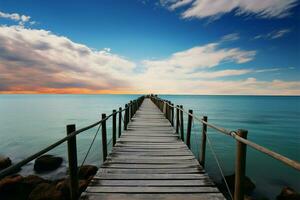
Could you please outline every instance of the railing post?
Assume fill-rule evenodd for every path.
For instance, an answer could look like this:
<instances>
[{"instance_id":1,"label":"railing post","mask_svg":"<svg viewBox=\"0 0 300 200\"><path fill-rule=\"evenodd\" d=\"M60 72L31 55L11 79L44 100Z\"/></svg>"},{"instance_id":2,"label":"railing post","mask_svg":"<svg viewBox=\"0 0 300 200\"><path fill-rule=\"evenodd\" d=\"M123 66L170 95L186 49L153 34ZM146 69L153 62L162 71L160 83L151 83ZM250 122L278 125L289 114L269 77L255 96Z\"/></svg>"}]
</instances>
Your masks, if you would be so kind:
<instances>
[{"instance_id":1,"label":"railing post","mask_svg":"<svg viewBox=\"0 0 300 200\"><path fill-rule=\"evenodd\" d=\"M116 127L116 118L117 118L116 114L116 110L113 110L112 123L112 137L113 147L116 143L116 130L117 132Z\"/></svg>"},{"instance_id":2,"label":"railing post","mask_svg":"<svg viewBox=\"0 0 300 200\"><path fill-rule=\"evenodd\" d=\"M201 151L200 163L203 168L205 167L205 163L206 147L206 139L207 129L207 125L203 123L202 124L202 136ZM203 116L203 119L201 119L205 122L207 122L208 119L207 116Z\"/></svg>"},{"instance_id":3,"label":"railing post","mask_svg":"<svg viewBox=\"0 0 300 200\"><path fill-rule=\"evenodd\" d=\"M123 118L124 122L124 130L127 130L127 124L128 110L128 104L125 104L125 105L124 120Z\"/></svg>"},{"instance_id":4,"label":"railing post","mask_svg":"<svg viewBox=\"0 0 300 200\"><path fill-rule=\"evenodd\" d=\"M247 145L237 140L236 164L235 165L235 183L234 196L234 200L243 200L244 198L244 184L246 168L246 150ZM239 129L237 132L237 135L245 139L247 139L247 135L248 131L246 130Z\"/></svg>"},{"instance_id":5,"label":"railing post","mask_svg":"<svg viewBox=\"0 0 300 200\"><path fill-rule=\"evenodd\" d=\"M184 140L184 127L183 112L183 107L184 106L180 105L181 110L180 111L180 128L181 138L183 142Z\"/></svg>"},{"instance_id":6,"label":"railing post","mask_svg":"<svg viewBox=\"0 0 300 200\"><path fill-rule=\"evenodd\" d=\"M130 114L131 116L130 111L130 103L127 107L127 111L126 120L126 131L127 129L128 124L130 121Z\"/></svg>"},{"instance_id":7,"label":"railing post","mask_svg":"<svg viewBox=\"0 0 300 200\"><path fill-rule=\"evenodd\" d=\"M174 128L174 105L172 102L171 107L172 105L171 110L171 123Z\"/></svg>"},{"instance_id":8,"label":"railing post","mask_svg":"<svg viewBox=\"0 0 300 200\"><path fill-rule=\"evenodd\" d=\"M133 116L133 101L130 101L130 119L129 122Z\"/></svg>"},{"instance_id":9,"label":"railing post","mask_svg":"<svg viewBox=\"0 0 300 200\"><path fill-rule=\"evenodd\" d=\"M77 172L78 174L77 163L77 153L76 140L76 136L74 136L67 140L68 152L68 158L69 168L70 184L69 182L70 190L71 200L77 200L78 198L78 179ZM66 130L68 135L75 131L76 129L75 123L70 125L67 125Z\"/></svg>"},{"instance_id":10,"label":"railing post","mask_svg":"<svg viewBox=\"0 0 300 200\"><path fill-rule=\"evenodd\" d=\"M193 117L190 115L188 115L188 119L187 130L187 134L186 143L189 148L191 148L190 142L191 134L192 123ZM189 110L189 114L193 114L193 110Z\"/></svg>"},{"instance_id":11,"label":"railing post","mask_svg":"<svg viewBox=\"0 0 300 200\"><path fill-rule=\"evenodd\" d=\"M118 137L122 136L121 135L122 125L122 107L119 107L119 112L118 127Z\"/></svg>"},{"instance_id":12,"label":"railing post","mask_svg":"<svg viewBox=\"0 0 300 200\"><path fill-rule=\"evenodd\" d=\"M178 135L179 131L179 109L177 104L176 106L176 132Z\"/></svg>"},{"instance_id":13,"label":"railing post","mask_svg":"<svg viewBox=\"0 0 300 200\"><path fill-rule=\"evenodd\" d=\"M103 159L103 163L106 159L107 155L107 135L106 124L106 120L103 119L107 118L106 117L106 114L103 113L102 116L102 120L104 120L104 121L102 123L102 147Z\"/></svg>"}]
</instances>

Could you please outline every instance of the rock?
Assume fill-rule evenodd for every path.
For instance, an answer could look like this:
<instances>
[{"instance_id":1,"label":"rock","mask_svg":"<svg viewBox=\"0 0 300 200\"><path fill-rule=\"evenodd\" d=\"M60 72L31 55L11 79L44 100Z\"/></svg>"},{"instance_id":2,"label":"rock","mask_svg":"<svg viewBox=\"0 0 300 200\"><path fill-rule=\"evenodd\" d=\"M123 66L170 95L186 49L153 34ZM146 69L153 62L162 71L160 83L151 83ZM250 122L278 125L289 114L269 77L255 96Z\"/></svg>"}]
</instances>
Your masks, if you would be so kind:
<instances>
[{"instance_id":1,"label":"rock","mask_svg":"<svg viewBox=\"0 0 300 200\"><path fill-rule=\"evenodd\" d=\"M80 168L78 173L79 179L83 179L87 180L96 174L98 169L96 166L90 165L85 165L81 167Z\"/></svg>"},{"instance_id":2,"label":"rock","mask_svg":"<svg viewBox=\"0 0 300 200\"><path fill-rule=\"evenodd\" d=\"M0 181L0 199L14 199L18 200L27 199L32 190L39 184L44 182L49 183L50 181L45 180L39 177L34 175L30 175L26 177L23 177L19 175L15 175L15 176L6 177Z\"/></svg>"},{"instance_id":3,"label":"rock","mask_svg":"<svg viewBox=\"0 0 300 200\"><path fill-rule=\"evenodd\" d=\"M42 183L51 183L51 181L46 180L38 176L34 175L30 175L28 176L23 178L22 184L23 188L23 193L28 197L31 192L32 192L35 187Z\"/></svg>"},{"instance_id":4,"label":"rock","mask_svg":"<svg viewBox=\"0 0 300 200\"><path fill-rule=\"evenodd\" d=\"M4 157L0 156L0 170L2 170L12 165L12 163L9 157Z\"/></svg>"},{"instance_id":5,"label":"rock","mask_svg":"<svg viewBox=\"0 0 300 200\"><path fill-rule=\"evenodd\" d=\"M66 200L65 196L64 195L60 190L56 189L56 185L54 184L45 183L41 183L33 189L33 190L30 194L28 198L28 200Z\"/></svg>"},{"instance_id":6,"label":"rock","mask_svg":"<svg viewBox=\"0 0 300 200\"><path fill-rule=\"evenodd\" d=\"M245 179L244 187L245 193L246 194L251 194L255 188L256 187L254 183L252 182L250 178L246 176ZM235 174L232 175L226 176L225 177L225 178L228 184L230 191L231 189L232 195L234 192L235 178ZM222 182L223 185L225 185L224 180Z\"/></svg>"},{"instance_id":7,"label":"rock","mask_svg":"<svg viewBox=\"0 0 300 200\"><path fill-rule=\"evenodd\" d=\"M300 194L293 189L289 187L284 187L281 191L281 193L277 196L277 200L300 200Z\"/></svg>"},{"instance_id":8,"label":"rock","mask_svg":"<svg viewBox=\"0 0 300 200\"><path fill-rule=\"evenodd\" d=\"M70 179L64 179L59 181L58 181L56 185L56 189L60 190L64 195L66 199L69 199L70 195L69 180ZM89 181L87 180L79 180L79 195L87 188Z\"/></svg>"},{"instance_id":9,"label":"rock","mask_svg":"<svg viewBox=\"0 0 300 200\"><path fill-rule=\"evenodd\" d=\"M0 180L0 199L3 200L13 200L26 199L26 195L23 194L22 184L23 178L23 177L19 175L15 175L13 176L9 176L4 178Z\"/></svg>"},{"instance_id":10,"label":"rock","mask_svg":"<svg viewBox=\"0 0 300 200\"><path fill-rule=\"evenodd\" d=\"M60 157L56 157L52 155L43 155L35 160L34 166L34 170L38 172L41 172L54 170L58 168L62 163L63 159Z\"/></svg>"}]
</instances>

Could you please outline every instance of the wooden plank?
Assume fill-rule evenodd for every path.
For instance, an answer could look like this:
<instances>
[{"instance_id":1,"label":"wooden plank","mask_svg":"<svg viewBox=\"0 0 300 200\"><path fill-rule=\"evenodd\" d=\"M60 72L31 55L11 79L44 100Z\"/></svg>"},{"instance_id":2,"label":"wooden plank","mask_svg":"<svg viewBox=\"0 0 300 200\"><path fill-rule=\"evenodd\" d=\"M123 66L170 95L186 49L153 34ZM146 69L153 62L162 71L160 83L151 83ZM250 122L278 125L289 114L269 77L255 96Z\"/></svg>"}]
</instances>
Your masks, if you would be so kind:
<instances>
[{"instance_id":1,"label":"wooden plank","mask_svg":"<svg viewBox=\"0 0 300 200\"><path fill-rule=\"evenodd\" d=\"M131 160L125 159L116 159L116 158L112 160L109 159L105 162L107 163L111 163L120 164L124 163L133 164L197 164L198 166L198 162L196 160L192 159L188 160L176 159L177 158L165 160L166 159L151 159L151 160L140 158L142 159L129 159Z\"/></svg>"},{"instance_id":2,"label":"wooden plank","mask_svg":"<svg viewBox=\"0 0 300 200\"><path fill-rule=\"evenodd\" d=\"M150 156L144 157L146 156L142 156L130 155L132 156L124 155L110 155L109 158L112 159L118 158L123 159L146 159L150 160L154 159L171 160L176 159L187 160L194 159L194 156L176 156L170 157L166 156L164 157L154 156Z\"/></svg>"},{"instance_id":3,"label":"wooden plank","mask_svg":"<svg viewBox=\"0 0 300 200\"><path fill-rule=\"evenodd\" d=\"M180 174L197 173L204 173L204 172L200 167L198 168L194 167L196 168L172 169L120 169L106 168L106 173L111 173L120 174L124 173L133 174Z\"/></svg>"},{"instance_id":4,"label":"wooden plank","mask_svg":"<svg viewBox=\"0 0 300 200\"><path fill-rule=\"evenodd\" d=\"M189 168L194 168L198 166L198 164L177 164L179 163L173 164L141 164L133 163L135 164L126 163L118 164L106 163L101 166L104 168L108 168L113 169L111 168L126 169L172 169Z\"/></svg>"},{"instance_id":5,"label":"wooden plank","mask_svg":"<svg viewBox=\"0 0 300 200\"><path fill-rule=\"evenodd\" d=\"M108 180L94 179L90 185L91 186L137 186L135 187L142 186L156 186L154 187L163 186L170 186L174 187L187 186L199 186L197 187L206 186L214 186L214 183L208 179L185 180L171 180L173 181L167 180Z\"/></svg>"},{"instance_id":6,"label":"wooden plank","mask_svg":"<svg viewBox=\"0 0 300 200\"><path fill-rule=\"evenodd\" d=\"M208 175L206 174L109 174L105 173L101 170L94 178L94 179L98 179L117 180L189 180L208 179Z\"/></svg>"},{"instance_id":7,"label":"wooden plank","mask_svg":"<svg viewBox=\"0 0 300 200\"><path fill-rule=\"evenodd\" d=\"M155 187L141 186L135 187L115 186L111 186L113 187L107 186L97 186L91 187L89 186L86 190L86 192L99 193L204 193L202 192L208 193L219 192L217 188L208 186L206 188L205 186L201 187Z\"/></svg>"},{"instance_id":8,"label":"wooden plank","mask_svg":"<svg viewBox=\"0 0 300 200\"><path fill-rule=\"evenodd\" d=\"M193 154L191 152L187 151L178 152L166 151L160 151L162 152L155 151L151 152L151 151L142 152L138 152L124 151L115 151L111 153L112 156L125 155L132 156L130 155L139 156L173 156L193 156Z\"/></svg>"},{"instance_id":9,"label":"wooden plank","mask_svg":"<svg viewBox=\"0 0 300 200\"><path fill-rule=\"evenodd\" d=\"M224 196L220 193L207 193L179 194L128 194L108 193L83 193L81 197L81 200L129 200L154 200L152 199L159 200L184 200L182 199L189 200L225 200Z\"/></svg>"}]
</instances>

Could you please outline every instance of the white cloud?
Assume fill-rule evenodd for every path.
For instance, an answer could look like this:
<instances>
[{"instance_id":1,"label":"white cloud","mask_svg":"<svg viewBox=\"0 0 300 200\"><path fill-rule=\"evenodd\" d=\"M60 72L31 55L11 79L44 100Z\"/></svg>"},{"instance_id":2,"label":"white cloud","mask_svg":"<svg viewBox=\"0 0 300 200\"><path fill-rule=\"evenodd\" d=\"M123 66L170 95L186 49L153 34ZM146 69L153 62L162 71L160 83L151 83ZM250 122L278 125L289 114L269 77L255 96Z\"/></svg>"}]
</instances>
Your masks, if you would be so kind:
<instances>
[{"instance_id":1,"label":"white cloud","mask_svg":"<svg viewBox=\"0 0 300 200\"><path fill-rule=\"evenodd\" d=\"M16 13L10 13L12 14L3 12L0 11L0 18L4 18L9 19L15 21L16 21L24 23L29 21L31 17L29 16L23 15Z\"/></svg>"},{"instance_id":2,"label":"white cloud","mask_svg":"<svg viewBox=\"0 0 300 200\"><path fill-rule=\"evenodd\" d=\"M254 51L246 51L235 48L226 49L218 48L219 43L211 43L206 45L194 47L190 49L175 53L170 57L166 59L158 60L144 60L143 63L147 68L148 70L152 70L160 68L160 70L169 71L192 72L197 69L210 68L214 67L225 61L239 63L243 63L251 61L254 57L256 52Z\"/></svg>"},{"instance_id":3,"label":"white cloud","mask_svg":"<svg viewBox=\"0 0 300 200\"><path fill-rule=\"evenodd\" d=\"M221 38L221 42L234 41L241 39L240 38L239 34L237 33L234 33L225 35Z\"/></svg>"},{"instance_id":4,"label":"white cloud","mask_svg":"<svg viewBox=\"0 0 300 200\"><path fill-rule=\"evenodd\" d=\"M172 10L173 10L180 7L184 6L191 3L193 0L181 0L176 2L175 2L172 4L171 4L169 8Z\"/></svg>"},{"instance_id":5,"label":"white cloud","mask_svg":"<svg viewBox=\"0 0 300 200\"><path fill-rule=\"evenodd\" d=\"M25 90L31 90L50 87L55 88L71 87L82 88L97 90L127 88L129 87L129 82L125 79L135 66L135 63L115 54L112 54L108 51L96 51L91 49L84 45L76 43L65 37L59 36L44 30L28 29L18 26L9 26L11 27L2 26L0 29L0 89L8 89L17 88Z\"/></svg>"},{"instance_id":6,"label":"white cloud","mask_svg":"<svg viewBox=\"0 0 300 200\"><path fill-rule=\"evenodd\" d=\"M266 34L263 34L255 36L254 39L277 39L282 37L291 32L291 30L289 29L282 29L280 30L276 30Z\"/></svg>"},{"instance_id":7,"label":"white cloud","mask_svg":"<svg viewBox=\"0 0 300 200\"><path fill-rule=\"evenodd\" d=\"M258 17L263 18L280 18L288 16L290 13L290 9L297 4L297 0L245 0L195 0L190 6L190 7L183 12L182 15L183 18L204 18L211 17L216 18L223 14L231 12L236 11L235 15L245 15L252 14ZM174 9L180 7L180 6L189 4L192 1L184 1L184 3L180 0L170 0L165 3L161 5L166 6L169 8Z\"/></svg>"}]
</instances>

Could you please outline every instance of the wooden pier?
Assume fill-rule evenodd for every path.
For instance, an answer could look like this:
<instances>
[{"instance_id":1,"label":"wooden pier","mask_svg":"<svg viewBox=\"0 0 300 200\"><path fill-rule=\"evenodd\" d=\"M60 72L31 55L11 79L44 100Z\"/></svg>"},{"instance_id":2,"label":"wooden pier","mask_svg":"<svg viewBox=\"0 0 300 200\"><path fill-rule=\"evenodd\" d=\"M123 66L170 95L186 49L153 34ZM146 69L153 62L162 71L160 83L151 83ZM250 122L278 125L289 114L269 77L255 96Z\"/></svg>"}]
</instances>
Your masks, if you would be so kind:
<instances>
[{"instance_id":1,"label":"wooden pier","mask_svg":"<svg viewBox=\"0 0 300 200\"><path fill-rule=\"evenodd\" d=\"M160 199L169 200L178 199L192 200L226 199L205 172L186 144L184 144L169 121L153 102L148 98L146 98L129 123L126 129L122 134L96 175L91 182L89 186L81 196L82 200L111 200Z\"/></svg>"}]
</instances>

